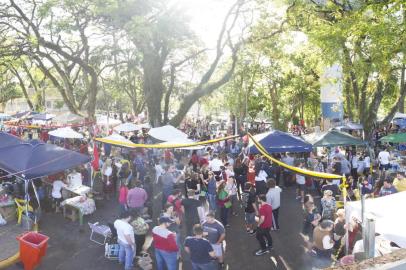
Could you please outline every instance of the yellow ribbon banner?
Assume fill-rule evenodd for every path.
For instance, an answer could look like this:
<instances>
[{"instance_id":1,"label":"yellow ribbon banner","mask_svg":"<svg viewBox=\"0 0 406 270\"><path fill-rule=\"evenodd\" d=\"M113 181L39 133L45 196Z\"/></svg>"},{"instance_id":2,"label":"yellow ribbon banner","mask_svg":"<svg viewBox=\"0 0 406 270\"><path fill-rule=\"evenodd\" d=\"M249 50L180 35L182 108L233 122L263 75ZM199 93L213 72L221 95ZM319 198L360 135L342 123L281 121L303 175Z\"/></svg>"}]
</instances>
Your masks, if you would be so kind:
<instances>
[{"instance_id":1,"label":"yellow ribbon banner","mask_svg":"<svg viewBox=\"0 0 406 270\"><path fill-rule=\"evenodd\" d=\"M261 154L270 160L274 162L282 167L300 174L318 178L329 179L339 179L343 178L343 176L332 174L320 172L311 171L309 170L291 166L280 161L276 159L269 155L269 154L263 146L249 133L248 134L249 138L253 141L254 144L258 149Z\"/></svg>"},{"instance_id":2,"label":"yellow ribbon banner","mask_svg":"<svg viewBox=\"0 0 406 270\"><path fill-rule=\"evenodd\" d=\"M117 146L119 146L131 148L152 148L165 149L184 148L197 146L210 144L215 143L226 140L233 139L238 137L240 136L234 135L236 136L231 136L220 138L205 141L189 143L169 144L161 143L163 144L139 144L123 142L112 140L101 138L95 138L94 140L105 143Z\"/></svg>"}]
</instances>

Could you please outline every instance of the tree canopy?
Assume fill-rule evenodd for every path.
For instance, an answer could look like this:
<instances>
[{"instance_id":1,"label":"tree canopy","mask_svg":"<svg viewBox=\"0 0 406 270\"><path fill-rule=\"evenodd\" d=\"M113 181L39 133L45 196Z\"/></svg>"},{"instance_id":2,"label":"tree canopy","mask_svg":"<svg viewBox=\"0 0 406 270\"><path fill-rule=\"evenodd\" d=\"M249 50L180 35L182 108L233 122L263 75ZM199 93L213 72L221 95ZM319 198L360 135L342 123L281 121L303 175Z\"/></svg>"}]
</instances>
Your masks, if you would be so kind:
<instances>
[{"instance_id":1,"label":"tree canopy","mask_svg":"<svg viewBox=\"0 0 406 270\"><path fill-rule=\"evenodd\" d=\"M240 120L265 115L271 119L275 128L284 129L294 117L304 118L309 125L318 125L320 120L320 77L327 66L338 63L343 69L344 103L345 115L355 121L361 121L369 135L377 121L378 112L386 115L384 122L389 121L397 110L403 111L406 92L405 71L405 34L406 18L405 4L399 0L372 1L302 0L236 0L232 2L218 30L216 47L208 49L191 27L190 20L181 6L165 0L92 1L88 0L7 0L0 3L0 54L2 74L2 103L22 95L31 109L43 110L45 98L51 88L57 91L70 111L94 117L96 110L113 110L120 113L131 111L136 114L146 110L150 121L154 126L170 123L178 126L196 101L205 102L209 107L229 111Z\"/></svg>"}]
</instances>

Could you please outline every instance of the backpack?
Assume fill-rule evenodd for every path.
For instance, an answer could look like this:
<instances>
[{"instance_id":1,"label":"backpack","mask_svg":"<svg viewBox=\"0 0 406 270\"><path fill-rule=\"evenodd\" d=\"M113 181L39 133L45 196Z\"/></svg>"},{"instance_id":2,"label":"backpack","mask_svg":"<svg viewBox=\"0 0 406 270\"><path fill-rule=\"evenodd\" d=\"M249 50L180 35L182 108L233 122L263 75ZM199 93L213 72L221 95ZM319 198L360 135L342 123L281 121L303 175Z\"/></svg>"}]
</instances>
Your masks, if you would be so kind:
<instances>
[{"instance_id":1,"label":"backpack","mask_svg":"<svg viewBox=\"0 0 406 270\"><path fill-rule=\"evenodd\" d=\"M242 208L246 209L248 205L249 197L250 194L247 192L243 192L241 195L241 202Z\"/></svg>"}]
</instances>

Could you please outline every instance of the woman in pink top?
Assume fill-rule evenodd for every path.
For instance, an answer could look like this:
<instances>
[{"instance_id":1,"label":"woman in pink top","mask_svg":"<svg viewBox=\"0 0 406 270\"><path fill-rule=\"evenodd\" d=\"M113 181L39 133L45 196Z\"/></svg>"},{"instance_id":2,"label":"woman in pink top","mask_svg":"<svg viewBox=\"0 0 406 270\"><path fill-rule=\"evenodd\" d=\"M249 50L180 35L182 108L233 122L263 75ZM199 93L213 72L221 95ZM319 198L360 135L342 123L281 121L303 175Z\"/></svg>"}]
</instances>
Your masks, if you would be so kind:
<instances>
[{"instance_id":1,"label":"woman in pink top","mask_svg":"<svg viewBox=\"0 0 406 270\"><path fill-rule=\"evenodd\" d=\"M127 201L128 187L124 184L126 183L122 182L119 191L119 198L120 210L120 214L128 210Z\"/></svg>"}]
</instances>

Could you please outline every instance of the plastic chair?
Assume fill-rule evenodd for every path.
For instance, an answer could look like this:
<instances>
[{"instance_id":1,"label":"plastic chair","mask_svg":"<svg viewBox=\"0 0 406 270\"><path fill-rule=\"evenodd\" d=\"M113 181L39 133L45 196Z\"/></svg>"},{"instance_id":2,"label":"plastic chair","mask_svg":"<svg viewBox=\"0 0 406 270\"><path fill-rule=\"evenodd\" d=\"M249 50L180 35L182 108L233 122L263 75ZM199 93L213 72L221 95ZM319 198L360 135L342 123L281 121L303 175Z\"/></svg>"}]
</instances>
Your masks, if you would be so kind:
<instances>
[{"instance_id":1,"label":"plastic chair","mask_svg":"<svg viewBox=\"0 0 406 270\"><path fill-rule=\"evenodd\" d=\"M89 222L88 224L91 230L90 240L96 243L101 245L105 245L106 242L109 237L111 237L111 231L109 227L105 225L99 225L99 222L97 222L93 224ZM93 233L98 234L104 237L104 241L103 242L97 241L97 240L93 238Z\"/></svg>"},{"instance_id":2,"label":"plastic chair","mask_svg":"<svg viewBox=\"0 0 406 270\"><path fill-rule=\"evenodd\" d=\"M17 206L16 212L17 210L17 219L18 217L17 223L20 224L21 222L22 216L24 212L28 209L29 212L33 212L33 209L26 200L22 199L15 199L15 202Z\"/></svg>"}]
</instances>

